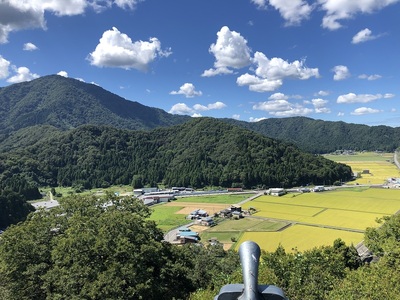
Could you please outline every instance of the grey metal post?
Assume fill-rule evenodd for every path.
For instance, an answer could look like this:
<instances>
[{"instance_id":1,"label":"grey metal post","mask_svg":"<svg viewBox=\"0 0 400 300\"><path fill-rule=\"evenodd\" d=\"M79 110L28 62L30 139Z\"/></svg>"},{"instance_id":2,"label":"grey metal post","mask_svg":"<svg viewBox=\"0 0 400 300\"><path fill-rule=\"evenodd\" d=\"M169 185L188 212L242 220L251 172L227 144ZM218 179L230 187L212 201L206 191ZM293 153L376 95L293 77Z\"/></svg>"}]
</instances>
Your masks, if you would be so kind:
<instances>
[{"instance_id":1,"label":"grey metal post","mask_svg":"<svg viewBox=\"0 0 400 300\"><path fill-rule=\"evenodd\" d=\"M260 247L254 242L250 241L246 241L239 246L239 254L242 267L243 284L229 284L222 287L219 294L213 300L287 300L282 290L276 286L270 285L258 285L258 270L260 255L261 254Z\"/></svg>"},{"instance_id":2,"label":"grey metal post","mask_svg":"<svg viewBox=\"0 0 400 300\"><path fill-rule=\"evenodd\" d=\"M260 293L258 289L258 272L260 253L260 247L255 243L251 241L246 241L240 245L239 252L240 259L242 268L242 272L244 288L243 294L237 300L262 300L263 298Z\"/></svg>"}]
</instances>

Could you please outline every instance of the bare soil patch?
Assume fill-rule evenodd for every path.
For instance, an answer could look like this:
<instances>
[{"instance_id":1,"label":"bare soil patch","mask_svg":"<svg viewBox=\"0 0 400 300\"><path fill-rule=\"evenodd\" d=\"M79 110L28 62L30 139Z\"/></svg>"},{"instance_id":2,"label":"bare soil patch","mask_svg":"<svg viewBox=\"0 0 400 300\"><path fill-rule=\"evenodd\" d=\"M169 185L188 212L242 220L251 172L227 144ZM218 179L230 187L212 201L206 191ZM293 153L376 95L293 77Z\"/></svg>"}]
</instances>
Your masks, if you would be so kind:
<instances>
[{"instance_id":1,"label":"bare soil patch","mask_svg":"<svg viewBox=\"0 0 400 300\"><path fill-rule=\"evenodd\" d=\"M230 207L230 205L228 204L219 204L201 203L181 202L170 202L165 205L170 206L183 206L184 208L175 213L180 214L184 214L188 215L189 214L193 211L197 209L201 209L207 211L208 214L211 215L224 209Z\"/></svg>"}]
</instances>

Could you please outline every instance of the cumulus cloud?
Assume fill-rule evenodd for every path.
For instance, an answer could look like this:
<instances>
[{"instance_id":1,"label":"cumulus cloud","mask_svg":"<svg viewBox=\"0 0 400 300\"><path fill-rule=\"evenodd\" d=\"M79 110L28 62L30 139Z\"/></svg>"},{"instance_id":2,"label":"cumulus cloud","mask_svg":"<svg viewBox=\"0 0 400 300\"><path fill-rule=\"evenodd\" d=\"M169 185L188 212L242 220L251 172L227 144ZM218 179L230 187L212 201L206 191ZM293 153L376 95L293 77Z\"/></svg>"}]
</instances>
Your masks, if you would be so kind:
<instances>
[{"instance_id":1,"label":"cumulus cloud","mask_svg":"<svg viewBox=\"0 0 400 300\"><path fill-rule=\"evenodd\" d=\"M315 96L319 96L324 97L329 95L330 94L329 91L325 91L321 90L319 92L315 93Z\"/></svg>"},{"instance_id":2,"label":"cumulus cloud","mask_svg":"<svg viewBox=\"0 0 400 300\"><path fill-rule=\"evenodd\" d=\"M5 59L0 55L0 79L3 79L8 77L9 75L9 71L10 63L9 61Z\"/></svg>"},{"instance_id":3,"label":"cumulus cloud","mask_svg":"<svg viewBox=\"0 0 400 300\"><path fill-rule=\"evenodd\" d=\"M0 0L0 43L6 43L8 40L8 35L12 32L26 29L39 28L46 29L45 13L48 12L58 16L69 16L84 14L86 10L89 6L97 12L100 12L113 6L112 4L124 9L134 9L141 0L64 0L31 0L27 1L17 0Z\"/></svg>"},{"instance_id":4,"label":"cumulus cloud","mask_svg":"<svg viewBox=\"0 0 400 300\"><path fill-rule=\"evenodd\" d=\"M339 21L348 19L353 18L355 14L361 13L363 14L368 13L372 13L379 10L384 8L392 4L399 2L399 0L359 0L355 1L341 0L318 0L318 2L321 6L322 10L325 10L326 12L325 16L323 17L322 26L330 30L335 30L341 28L342 26Z\"/></svg>"},{"instance_id":5,"label":"cumulus cloud","mask_svg":"<svg viewBox=\"0 0 400 300\"><path fill-rule=\"evenodd\" d=\"M266 9L268 6L268 4L278 11L282 17L286 21L285 25L289 26L296 25L300 24L302 20L308 19L314 7L308 4L307 1L301 0L251 0L252 3L256 5L260 9Z\"/></svg>"},{"instance_id":6,"label":"cumulus cloud","mask_svg":"<svg viewBox=\"0 0 400 300\"><path fill-rule=\"evenodd\" d=\"M195 86L191 83L186 83L182 85L178 91L171 91L170 94L173 95L183 95L187 98L192 98L196 96L201 96L202 94L202 92L200 91L196 91Z\"/></svg>"},{"instance_id":7,"label":"cumulus cloud","mask_svg":"<svg viewBox=\"0 0 400 300\"><path fill-rule=\"evenodd\" d=\"M318 68L309 68L305 66L305 60L297 60L291 63L276 57L270 59L261 52L256 52L253 61L256 65L255 76L247 73L238 77L236 83L240 86L248 85L251 91L262 92L274 91L282 85L285 78L291 78L305 80L314 77L319 78L319 73Z\"/></svg>"},{"instance_id":8,"label":"cumulus cloud","mask_svg":"<svg viewBox=\"0 0 400 300\"><path fill-rule=\"evenodd\" d=\"M68 73L65 71L61 71L56 74L67 78L68 78Z\"/></svg>"},{"instance_id":9,"label":"cumulus cloud","mask_svg":"<svg viewBox=\"0 0 400 300\"><path fill-rule=\"evenodd\" d=\"M366 28L357 33L352 39L352 43L355 44L362 43L368 41L373 40L379 37L379 36L372 35L372 31L370 29Z\"/></svg>"},{"instance_id":10,"label":"cumulus cloud","mask_svg":"<svg viewBox=\"0 0 400 300\"><path fill-rule=\"evenodd\" d=\"M25 43L23 47L23 50L26 51L34 51L40 49L37 46L32 43L28 42L29 43Z\"/></svg>"},{"instance_id":11,"label":"cumulus cloud","mask_svg":"<svg viewBox=\"0 0 400 300\"><path fill-rule=\"evenodd\" d=\"M361 107L354 110L354 111L349 114L353 115L359 115L372 114L382 112L381 110L365 107Z\"/></svg>"},{"instance_id":12,"label":"cumulus cloud","mask_svg":"<svg viewBox=\"0 0 400 300\"><path fill-rule=\"evenodd\" d=\"M312 99L311 102L312 103L314 107L315 113L329 113L332 111L326 106L329 102L330 101L319 98L315 98L317 99Z\"/></svg>"},{"instance_id":13,"label":"cumulus cloud","mask_svg":"<svg viewBox=\"0 0 400 300\"><path fill-rule=\"evenodd\" d=\"M240 120L240 115L239 114L235 114L231 116L233 117L232 118L236 120Z\"/></svg>"},{"instance_id":14,"label":"cumulus cloud","mask_svg":"<svg viewBox=\"0 0 400 300\"><path fill-rule=\"evenodd\" d=\"M14 67L15 75L7 79L7 82L12 83L18 83L32 80L41 77L37 74L31 73L28 67L20 67L18 68Z\"/></svg>"},{"instance_id":15,"label":"cumulus cloud","mask_svg":"<svg viewBox=\"0 0 400 300\"><path fill-rule=\"evenodd\" d=\"M193 107L190 107L184 103L178 103L172 106L172 107L169 111L169 113L174 114L184 115L201 116L199 112L203 111L216 110L225 108L227 106L222 102L217 102L206 105L198 104L193 105Z\"/></svg>"},{"instance_id":16,"label":"cumulus cloud","mask_svg":"<svg viewBox=\"0 0 400 300\"><path fill-rule=\"evenodd\" d=\"M334 80L337 81L343 80L348 78L349 76L350 78L350 72L347 66L339 65L337 66L336 66L331 70L335 73L333 77Z\"/></svg>"},{"instance_id":17,"label":"cumulus cloud","mask_svg":"<svg viewBox=\"0 0 400 300\"><path fill-rule=\"evenodd\" d=\"M258 92L266 92L273 91L280 87L283 83L283 81L279 79L275 80L270 80L266 78L261 78L247 73L238 77L236 82L240 86L249 86L249 90L251 91Z\"/></svg>"},{"instance_id":18,"label":"cumulus cloud","mask_svg":"<svg viewBox=\"0 0 400 300\"><path fill-rule=\"evenodd\" d=\"M303 20L308 19L313 9L313 6L310 6L306 1L300 0L269 0L269 4L279 11L279 12L285 21L287 26L294 25L299 25Z\"/></svg>"},{"instance_id":19,"label":"cumulus cloud","mask_svg":"<svg viewBox=\"0 0 400 300\"><path fill-rule=\"evenodd\" d=\"M194 110L188 106L184 103L178 103L174 105L173 105L171 109L170 108L169 113L174 114L185 115L189 115L195 112L194 111Z\"/></svg>"},{"instance_id":20,"label":"cumulus cloud","mask_svg":"<svg viewBox=\"0 0 400 300\"><path fill-rule=\"evenodd\" d=\"M386 99L393 98L395 94L392 94L388 93L383 95L381 94L361 94L349 93L344 95L340 95L337 99L337 103L347 103L345 104L354 103L366 103L381 99Z\"/></svg>"},{"instance_id":21,"label":"cumulus cloud","mask_svg":"<svg viewBox=\"0 0 400 300\"><path fill-rule=\"evenodd\" d=\"M116 67L126 69L135 69L146 72L149 66L157 57L168 57L171 53L170 49L164 51L162 50L160 41L156 38L150 38L149 41L137 41L133 42L129 36L120 32L117 28L113 27L112 30L108 30L104 32L98 44L93 52L89 54L88 59L92 65L99 67Z\"/></svg>"},{"instance_id":22,"label":"cumulus cloud","mask_svg":"<svg viewBox=\"0 0 400 300\"><path fill-rule=\"evenodd\" d=\"M382 78L382 76L377 74L370 75L364 74L360 75L357 77L361 79L366 79L370 81L375 80Z\"/></svg>"},{"instance_id":23,"label":"cumulus cloud","mask_svg":"<svg viewBox=\"0 0 400 300\"><path fill-rule=\"evenodd\" d=\"M247 45L247 41L239 33L230 30L227 26L223 26L217 34L217 42L210 45L209 52L215 56L214 68L209 69L203 72L202 77L208 77L213 76L221 74L229 74L233 72L232 69L239 69L244 67L250 65L251 61L251 49Z\"/></svg>"},{"instance_id":24,"label":"cumulus cloud","mask_svg":"<svg viewBox=\"0 0 400 300\"><path fill-rule=\"evenodd\" d=\"M296 103L292 103L288 101L289 97L281 93L275 93L269 97L269 101L262 102L256 103L258 104L253 105L253 110L260 110L265 111L272 115L280 117L301 116L307 115L313 112L313 109L308 108Z\"/></svg>"},{"instance_id":25,"label":"cumulus cloud","mask_svg":"<svg viewBox=\"0 0 400 300\"><path fill-rule=\"evenodd\" d=\"M196 104L193 106L193 109L197 111L205 111L217 109L221 109L226 107L226 105L222 102L217 101L217 102L210 104L206 105Z\"/></svg>"}]
</instances>

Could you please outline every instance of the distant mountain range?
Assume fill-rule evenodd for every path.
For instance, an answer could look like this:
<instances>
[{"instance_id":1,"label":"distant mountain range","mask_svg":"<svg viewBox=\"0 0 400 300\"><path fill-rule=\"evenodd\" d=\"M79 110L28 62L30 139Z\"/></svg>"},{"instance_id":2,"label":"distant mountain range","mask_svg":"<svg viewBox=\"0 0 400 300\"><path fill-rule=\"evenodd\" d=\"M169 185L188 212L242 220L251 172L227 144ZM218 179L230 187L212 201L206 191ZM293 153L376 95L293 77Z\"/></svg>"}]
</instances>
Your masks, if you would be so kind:
<instances>
[{"instance_id":1,"label":"distant mountain range","mask_svg":"<svg viewBox=\"0 0 400 300\"><path fill-rule=\"evenodd\" d=\"M47 132L55 129L66 130L73 129L83 125L105 125L120 129L141 130L149 130L160 127L167 127L188 122L192 117L170 114L160 109L146 106L120 97L96 85L82 82L78 80L55 75L49 75L27 82L19 83L0 89L0 150L15 145L16 135L21 144L28 144L32 142L35 136L40 139L41 133L33 133L32 126L38 130ZM248 129L272 138L295 144L303 150L313 153L325 153L334 151L338 149L394 151L400 144L400 128L394 128L386 126L373 126L316 120L304 117L293 117L289 118L272 118L254 123L228 119L223 119L223 121ZM27 129L31 133L28 141L25 133Z\"/></svg>"}]
</instances>

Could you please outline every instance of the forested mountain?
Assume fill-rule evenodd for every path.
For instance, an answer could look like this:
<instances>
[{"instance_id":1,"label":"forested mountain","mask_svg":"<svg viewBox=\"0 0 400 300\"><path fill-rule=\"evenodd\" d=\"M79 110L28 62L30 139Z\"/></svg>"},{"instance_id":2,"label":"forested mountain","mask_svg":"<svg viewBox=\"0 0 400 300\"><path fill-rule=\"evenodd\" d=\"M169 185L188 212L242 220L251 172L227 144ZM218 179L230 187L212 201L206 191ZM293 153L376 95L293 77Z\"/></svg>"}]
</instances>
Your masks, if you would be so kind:
<instances>
[{"instance_id":1,"label":"forested mountain","mask_svg":"<svg viewBox=\"0 0 400 300\"><path fill-rule=\"evenodd\" d=\"M189 117L170 114L160 109L148 107L136 102L127 100L105 90L97 85L85 83L75 79L67 78L57 75L50 75L26 82L11 85L0 89L0 135L0 140L4 139L4 134L35 125L50 125L60 129L72 129L85 124L108 125L118 128L131 129L150 129L162 126L168 126L185 122Z\"/></svg>"},{"instance_id":2,"label":"forested mountain","mask_svg":"<svg viewBox=\"0 0 400 300\"><path fill-rule=\"evenodd\" d=\"M42 130L47 131L56 128L64 130L77 128L82 125L104 125L122 129L147 130L181 124L189 120L189 116L172 115L160 109L149 107L133 101L126 100L96 85L82 82L78 80L55 75L50 75L26 82L11 85L0 89L0 150L13 148L18 135L17 144L23 145L33 143L34 139L42 137ZM230 119L222 119L228 123L237 125L262 134L268 137L295 144L303 150L312 153L325 153L334 151L338 149L394 151L400 144L400 128L394 128L386 126L371 126L341 122L322 121L304 117L292 117L290 118L271 118L256 122L247 122ZM27 136L26 131L11 138L9 134L22 129L31 131L29 140L23 141L20 137Z\"/></svg>"},{"instance_id":3,"label":"forested mountain","mask_svg":"<svg viewBox=\"0 0 400 300\"><path fill-rule=\"evenodd\" d=\"M0 183L9 185L20 176L39 185L52 186L76 186L84 188L102 187L115 184L154 185L162 183L168 186L183 186L202 187L211 185L224 187L241 186L246 188L260 186L273 187L281 186L285 187L310 184L332 184L336 181L351 179L351 169L344 165L335 163L318 156L301 152L297 147L280 142L213 118L196 118L184 124L147 131L134 131L89 125L83 126L76 129L55 134L51 131L49 136L32 145L0 154Z\"/></svg>"},{"instance_id":4,"label":"forested mountain","mask_svg":"<svg viewBox=\"0 0 400 300\"><path fill-rule=\"evenodd\" d=\"M288 118L272 118L252 123L228 119L223 120L257 132L269 137L293 143L305 151L313 153L328 153L340 149L362 150L373 151L378 150L391 152L400 146L400 127L395 128L387 126L371 126L341 122L336 122L319 120L303 117L292 117Z\"/></svg>"}]
</instances>

